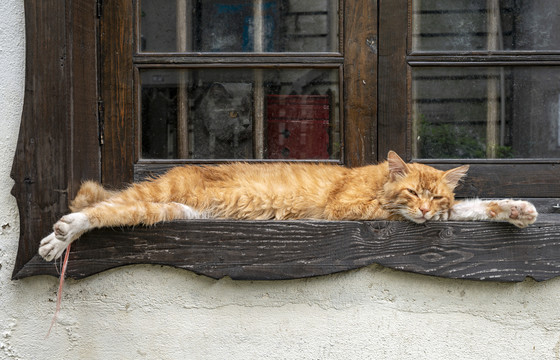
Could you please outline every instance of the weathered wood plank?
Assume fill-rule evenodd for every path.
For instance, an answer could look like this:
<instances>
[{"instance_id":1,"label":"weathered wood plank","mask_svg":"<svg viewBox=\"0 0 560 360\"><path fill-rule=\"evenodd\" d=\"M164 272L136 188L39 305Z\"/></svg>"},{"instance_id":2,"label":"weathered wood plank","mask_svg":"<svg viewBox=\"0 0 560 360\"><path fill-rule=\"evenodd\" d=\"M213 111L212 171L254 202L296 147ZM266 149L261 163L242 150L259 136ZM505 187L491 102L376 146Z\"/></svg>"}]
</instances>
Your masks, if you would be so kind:
<instances>
[{"instance_id":1,"label":"weathered wood plank","mask_svg":"<svg viewBox=\"0 0 560 360\"><path fill-rule=\"evenodd\" d=\"M377 137L378 161L384 160L389 150L395 151L408 160L410 159L408 149L411 143L407 137L409 133L407 126L408 95L407 72L406 58L408 17L406 0L379 0L379 24L378 91L379 95L378 104L378 130Z\"/></svg>"},{"instance_id":2,"label":"weathered wood plank","mask_svg":"<svg viewBox=\"0 0 560 360\"><path fill-rule=\"evenodd\" d=\"M12 193L17 200L20 217L20 239L14 274L30 260L37 252L38 244L34 239L38 239L51 228L53 222L67 210L69 169L68 153L70 121L70 94L67 85L71 80L69 70L71 64L67 46L66 24L67 3L63 0L25 0L26 51L26 62L25 91L21 125L11 175L14 182Z\"/></svg>"},{"instance_id":3,"label":"weathered wood plank","mask_svg":"<svg viewBox=\"0 0 560 360\"><path fill-rule=\"evenodd\" d=\"M96 3L90 0L67 1L69 8L67 15L67 25L69 34L67 46L71 62L70 75L70 82L67 87L71 95L72 106L68 106L72 123L71 130L72 134L69 140L71 153L70 158L72 171L69 186L69 198L74 198L83 180L101 180L98 122L97 113L98 90L97 85L97 62Z\"/></svg>"},{"instance_id":4,"label":"weathered wood plank","mask_svg":"<svg viewBox=\"0 0 560 360\"><path fill-rule=\"evenodd\" d=\"M539 282L560 275L560 215L543 215L537 223L525 229L518 229L508 224L476 222L435 222L424 226L405 222L376 221L368 222L288 221L221 221L215 220L179 221L161 224L149 228L103 229L89 233L73 245L68 268L68 277L82 278L108 269L131 264L156 264L174 266L214 278L230 277L234 279L257 280L290 279L324 275L354 269L376 263L395 269L450 278L504 281L521 281L530 276ZM39 274L58 275L55 266L35 256L19 274L18 278Z\"/></svg>"},{"instance_id":5,"label":"weathered wood plank","mask_svg":"<svg viewBox=\"0 0 560 360\"><path fill-rule=\"evenodd\" d=\"M461 197L485 197L489 198L502 197L518 197L521 195L524 197L556 198L560 197L560 187L558 179L560 178L560 167L556 164L471 164L468 174L462 186L458 188L457 195ZM451 169L465 164L458 161L457 163L451 164L428 164L443 170ZM527 177L525 174L531 174Z\"/></svg>"},{"instance_id":6,"label":"weathered wood plank","mask_svg":"<svg viewBox=\"0 0 560 360\"><path fill-rule=\"evenodd\" d=\"M15 183L12 192L17 200L20 217L20 240L13 276L37 253L38 240L50 232L53 224L59 217L68 212L68 200L75 193L80 182L84 179L99 179L99 150L97 140L97 124L96 117L97 87L95 2L83 0L25 0L26 51L26 75L24 104L18 142L11 175Z\"/></svg>"},{"instance_id":7,"label":"weathered wood plank","mask_svg":"<svg viewBox=\"0 0 560 360\"><path fill-rule=\"evenodd\" d=\"M377 0L372 0L344 1L344 78L343 82L344 90L344 119L345 123L344 132L344 161L346 165L355 166L370 164L377 162L377 57L378 46L377 25Z\"/></svg>"},{"instance_id":8,"label":"weathered wood plank","mask_svg":"<svg viewBox=\"0 0 560 360\"><path fill-rule=\"evenodd\" d=\"M135 121L134 104L134 70L132 58L133 54L133 23L134 11L133 2L128 0L115 0L103 2L103 15L100 21L99 29L100 35L99 49L100 71L100 95L104 102L104 115L102 120L104 124L104 137L101 149L102 165L102 181L106 185L119 188L133 180L132 165L135 160L134 145L134 125Z\"/></svg>"}]
</instances>

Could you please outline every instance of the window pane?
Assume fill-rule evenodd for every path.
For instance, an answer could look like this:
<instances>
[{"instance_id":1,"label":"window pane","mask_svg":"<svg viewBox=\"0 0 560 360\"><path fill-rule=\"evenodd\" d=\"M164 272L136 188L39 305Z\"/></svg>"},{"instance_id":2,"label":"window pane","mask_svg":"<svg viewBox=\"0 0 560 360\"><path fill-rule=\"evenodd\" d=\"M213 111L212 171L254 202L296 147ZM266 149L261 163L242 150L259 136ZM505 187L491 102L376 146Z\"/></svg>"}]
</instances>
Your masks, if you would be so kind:
<instances>
[{"instance_id":1,"label":"window pane","mask_svg":"<svg viewBox=\"0 0 560 360\"><path fill-rule=\"evenodd\" d=\"M141 11L140 15L141 31L140 51L153 52L338 52L338 0L308 0L304 1L286 0L179 0L172 1L141 0Z\"/></svg>"},{"instance_id":2,"label":"window pane","mask_svg":"<svg viewBox=\"0 0 560 360\"><path fill-rule=\"evenodd\" d=\"M421 158L560 158L560 67L419 67L412 69L413 126L412 130L413 157Z\"/></svg>"},{"instance_id":3,"label":"window pane","mask_svg":"<svg viewBox=\"0 0 560 360\"><path fill-rule=\"evenodd\" d=\"M413 5L413 50L428 51L509 50L560 50L560 8L558 0L447 0L414 0Z\"/></svg>"},{"instance_id":4,"label":"window pane","mask_svg":"<svg viewBox=\"0 0 560 360\"><path fill-rule=\"evenodd\" d=\"M340 159L339 78L338 69L192 69L186 70L164 69L141 69L141 133L142 157L148 159L165 158L212 159Z\"/></svg>"}]
</instances>

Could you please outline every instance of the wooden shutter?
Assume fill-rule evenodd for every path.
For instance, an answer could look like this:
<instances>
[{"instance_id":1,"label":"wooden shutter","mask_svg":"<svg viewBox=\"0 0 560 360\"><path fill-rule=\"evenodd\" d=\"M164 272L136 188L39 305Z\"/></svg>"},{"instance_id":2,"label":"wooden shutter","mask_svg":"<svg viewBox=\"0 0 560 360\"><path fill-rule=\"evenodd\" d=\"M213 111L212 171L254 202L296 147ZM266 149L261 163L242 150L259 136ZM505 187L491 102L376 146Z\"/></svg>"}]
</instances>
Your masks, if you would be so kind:
<instances>
[{"instance_id":1,"label":"wooden shutter","mask_svg":"<svg viewBox=\"0 0 560 360\"><path fill-rule=\"evenodd\" d=\"M75 193L81 179L100 179L97 114L96 47L96 11L95 0L25 0L26 41L26 73L24 105L19 137L11 175L15 182L13 193L17 200L20 216L20 241L13 278L25 277L25 266L37 253L39 241L52 231L52 224L68 210L68 201Z\"/></svg>"}]
</instances>

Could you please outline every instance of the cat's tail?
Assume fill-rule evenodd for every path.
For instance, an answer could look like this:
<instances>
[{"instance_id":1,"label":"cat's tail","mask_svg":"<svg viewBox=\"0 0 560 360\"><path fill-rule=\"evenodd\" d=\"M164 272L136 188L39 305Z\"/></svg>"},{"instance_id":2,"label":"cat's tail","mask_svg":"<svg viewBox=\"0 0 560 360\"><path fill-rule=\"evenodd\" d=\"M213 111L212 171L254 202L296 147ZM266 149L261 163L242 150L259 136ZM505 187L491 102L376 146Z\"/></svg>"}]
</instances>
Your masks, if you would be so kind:
<instances>
[{"instance_id":1,"label":"cat's tail","mask_svg":"<svg viewBox=\"0 0 560 360\"><path fill-rule=\"evenodd\" d=\"M82 183L82 184L76 196L69 206L72 212L76 212L80 211L85 208L102 201L107 199L117 193L113 191L107 190L100 184L94 181L86 181Z\"/></svg>"}]
</instances>

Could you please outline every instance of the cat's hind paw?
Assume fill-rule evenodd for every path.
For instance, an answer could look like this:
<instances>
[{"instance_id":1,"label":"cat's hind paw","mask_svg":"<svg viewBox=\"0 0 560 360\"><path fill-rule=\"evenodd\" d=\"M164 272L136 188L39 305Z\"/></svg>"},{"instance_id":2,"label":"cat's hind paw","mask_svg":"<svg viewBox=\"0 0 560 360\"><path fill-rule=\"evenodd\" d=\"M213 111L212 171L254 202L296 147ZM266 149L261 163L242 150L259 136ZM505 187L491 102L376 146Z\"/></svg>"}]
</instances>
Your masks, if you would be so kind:
<instances>
[{"instance_id":1,"label":"cat's hind paw","mask_svg":"<svg viewBox=\"0 0 560 360\"><path fill-rule=\"evenodd\" d=\"M85 232L90 229L90 224L86 215L81 213L74 213L63 216L53 227L54 232L41 240L38 254L46 260L49 261L59 258L70 243L79 237Z\"/></svg>"},{"instance_id":2,"label":"cat's hind paw","mask_svg":"<svg viewBox=\"0 0 560 360\"><path fill-rule=\"evenodd\" d=\"M538 213L534 205L527 201L506 199L507 200L500 200L491 205L489 211L489 215L493 218L497 220L507 221L520 228L526 227L536 221Z\"/></svg>"}]
</instances>

